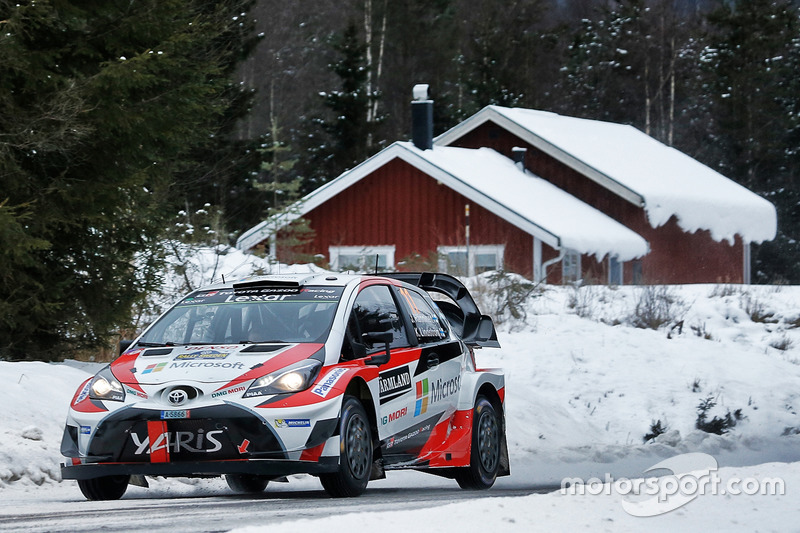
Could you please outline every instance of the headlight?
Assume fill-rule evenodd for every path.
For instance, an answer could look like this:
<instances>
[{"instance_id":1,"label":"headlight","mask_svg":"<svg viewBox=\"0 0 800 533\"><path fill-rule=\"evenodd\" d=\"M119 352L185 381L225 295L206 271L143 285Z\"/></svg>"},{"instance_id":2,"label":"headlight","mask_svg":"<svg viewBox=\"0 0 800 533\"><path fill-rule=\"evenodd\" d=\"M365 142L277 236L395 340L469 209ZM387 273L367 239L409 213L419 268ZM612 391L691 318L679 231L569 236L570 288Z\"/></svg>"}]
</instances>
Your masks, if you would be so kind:
<instances>
[{"instance_id":1,"label":"headlight","mask_svg":"<svg viewBox=\"0 0 800 533\"><path fill-rule=\"evenodd\" d=\"M244 394L243 398L280 394L293 393L304 390L311 386L316 378L322 365L320 361L314 359L310 359L292 365L262 377L255 380Z\"/></svg>"},{"instance_id":2,"label":"headlight","mask_svg":"<svg viewBox=\"0 0 800 533\"><path fill-rule=\"evenodd\" d=\"M124 401L125 397L125 393L121 384L113 375L109 367L106 367L97 374L93 379L89 388L89 397L96 400L101 400Z\"/></svg>"}]
</instances>

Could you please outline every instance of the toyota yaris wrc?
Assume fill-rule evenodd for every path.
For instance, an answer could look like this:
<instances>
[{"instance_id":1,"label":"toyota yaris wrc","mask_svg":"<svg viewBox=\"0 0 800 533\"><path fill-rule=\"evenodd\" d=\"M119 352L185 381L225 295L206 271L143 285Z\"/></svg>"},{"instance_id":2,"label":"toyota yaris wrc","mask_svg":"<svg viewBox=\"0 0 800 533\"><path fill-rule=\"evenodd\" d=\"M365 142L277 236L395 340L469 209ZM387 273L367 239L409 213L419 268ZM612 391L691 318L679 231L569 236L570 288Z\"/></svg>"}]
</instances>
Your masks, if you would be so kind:
<instances>
[{"instance_id":1,"label":"toyota yaris wrc","mask_svg":"<svg viewBox=\"0 0 800 533\"><path fill-rule=\"evenodd\" d=\"M480 312L463 284L448 274L400 273L381 276L328 274L257 277L193 291L161 316L116 360L79 386L70 405L61 451L69 459L62 467L63 479L76 479L83 494L90 500L118 499L132 482L146 487L146 476L208 477L224 475L230 488L238 492L261 492L270 481L301 472L318 476L329 495L340 497L361 495L370 479L384 478L387 470L414 469L455 479L463 489L491 488L497 477L509 474L504 411L504 374L500 371L475 368L474 347L499 347L491 319Z\"/></svg>"}]
</instances>

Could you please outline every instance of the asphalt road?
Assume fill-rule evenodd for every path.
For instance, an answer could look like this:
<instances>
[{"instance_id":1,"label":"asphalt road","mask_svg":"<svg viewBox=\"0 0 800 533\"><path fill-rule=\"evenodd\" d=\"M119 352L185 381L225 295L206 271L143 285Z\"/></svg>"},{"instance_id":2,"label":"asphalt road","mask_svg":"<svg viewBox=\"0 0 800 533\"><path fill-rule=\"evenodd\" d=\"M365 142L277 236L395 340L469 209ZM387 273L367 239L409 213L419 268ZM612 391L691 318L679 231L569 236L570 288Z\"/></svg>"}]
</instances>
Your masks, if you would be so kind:
<instances>
[{"instance_id":1,"label":"asphalt road","mask_svg":"<svg viewBox=\"0 0 800 533\"><path fill-rule=\"evenodd\" d=\"M76 485L73 490L60 489L49 495L45 488L40 497L27 496L20 501L13 500L0 502L0 532L38 532L117 531L150 533L163 531L173 533L180 531L205 532L220 532L243 526L263 526L305 518L322 518L343 513L360 512L379 512L432 507L477 498L512 497L547 492L551 489L541 489L497 486L486 492L461 491L453 482L453 487L428 486L420 487L370 487L363 496L352 499L331 499L320 489L287 490L291 486L254 495L240 495L221 490L189 497L172 495L164 491L128 493L122 500L107 502L84 501Z\"/></svg>"}]
</instances>

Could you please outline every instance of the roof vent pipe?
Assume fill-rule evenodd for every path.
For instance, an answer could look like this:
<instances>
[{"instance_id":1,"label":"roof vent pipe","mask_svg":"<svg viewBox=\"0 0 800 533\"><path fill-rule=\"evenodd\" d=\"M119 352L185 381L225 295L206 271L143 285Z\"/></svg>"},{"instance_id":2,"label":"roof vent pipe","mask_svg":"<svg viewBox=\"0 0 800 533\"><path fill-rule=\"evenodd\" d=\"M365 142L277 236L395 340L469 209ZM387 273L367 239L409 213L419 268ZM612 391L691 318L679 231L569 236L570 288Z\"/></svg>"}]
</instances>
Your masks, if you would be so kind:
<instances>
[{"instance_id":1,"label":"roof vent pipe","mask_svg":"<svg viewBox=\"0 0 800 533\"><path fill-rule=\"evenodd\" d=\"M422 150L432 149L433 129L433 101L428 98L428 84L418 84L413 87L412 93L413 97L412 106L412 141L415 146Z\"/></svg>"},{"instance_id":2,"label":"roof vent pipe","mask_svg":"<svg viewBox=\"0 0 800 533\"><path fill-rule=\"evenodd\" d=\"M525 161L527 149L523 147L513 147L511 151L511 157L515 164L521 171L525 171Z\"/></svg>"}]
</instances>

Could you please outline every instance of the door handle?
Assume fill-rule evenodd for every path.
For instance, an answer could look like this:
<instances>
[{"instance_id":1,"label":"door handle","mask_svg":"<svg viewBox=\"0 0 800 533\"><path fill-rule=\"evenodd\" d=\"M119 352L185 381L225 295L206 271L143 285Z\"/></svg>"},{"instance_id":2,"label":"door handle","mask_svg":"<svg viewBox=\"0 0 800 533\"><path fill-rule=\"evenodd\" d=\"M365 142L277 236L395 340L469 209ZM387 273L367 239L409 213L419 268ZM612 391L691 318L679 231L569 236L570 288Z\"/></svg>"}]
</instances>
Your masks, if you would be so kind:
<instances>
[{"instance_id":1,"label":"door handle","mask_svg":"<svg viewBox=\"0 0 800 533\"><path fill-rule=\"evenodd\" d=\"M435 354L430 355L427 360L427 366L429 370L438 366L440 362L438 358Z\"/></svg>"}]
</instances>

